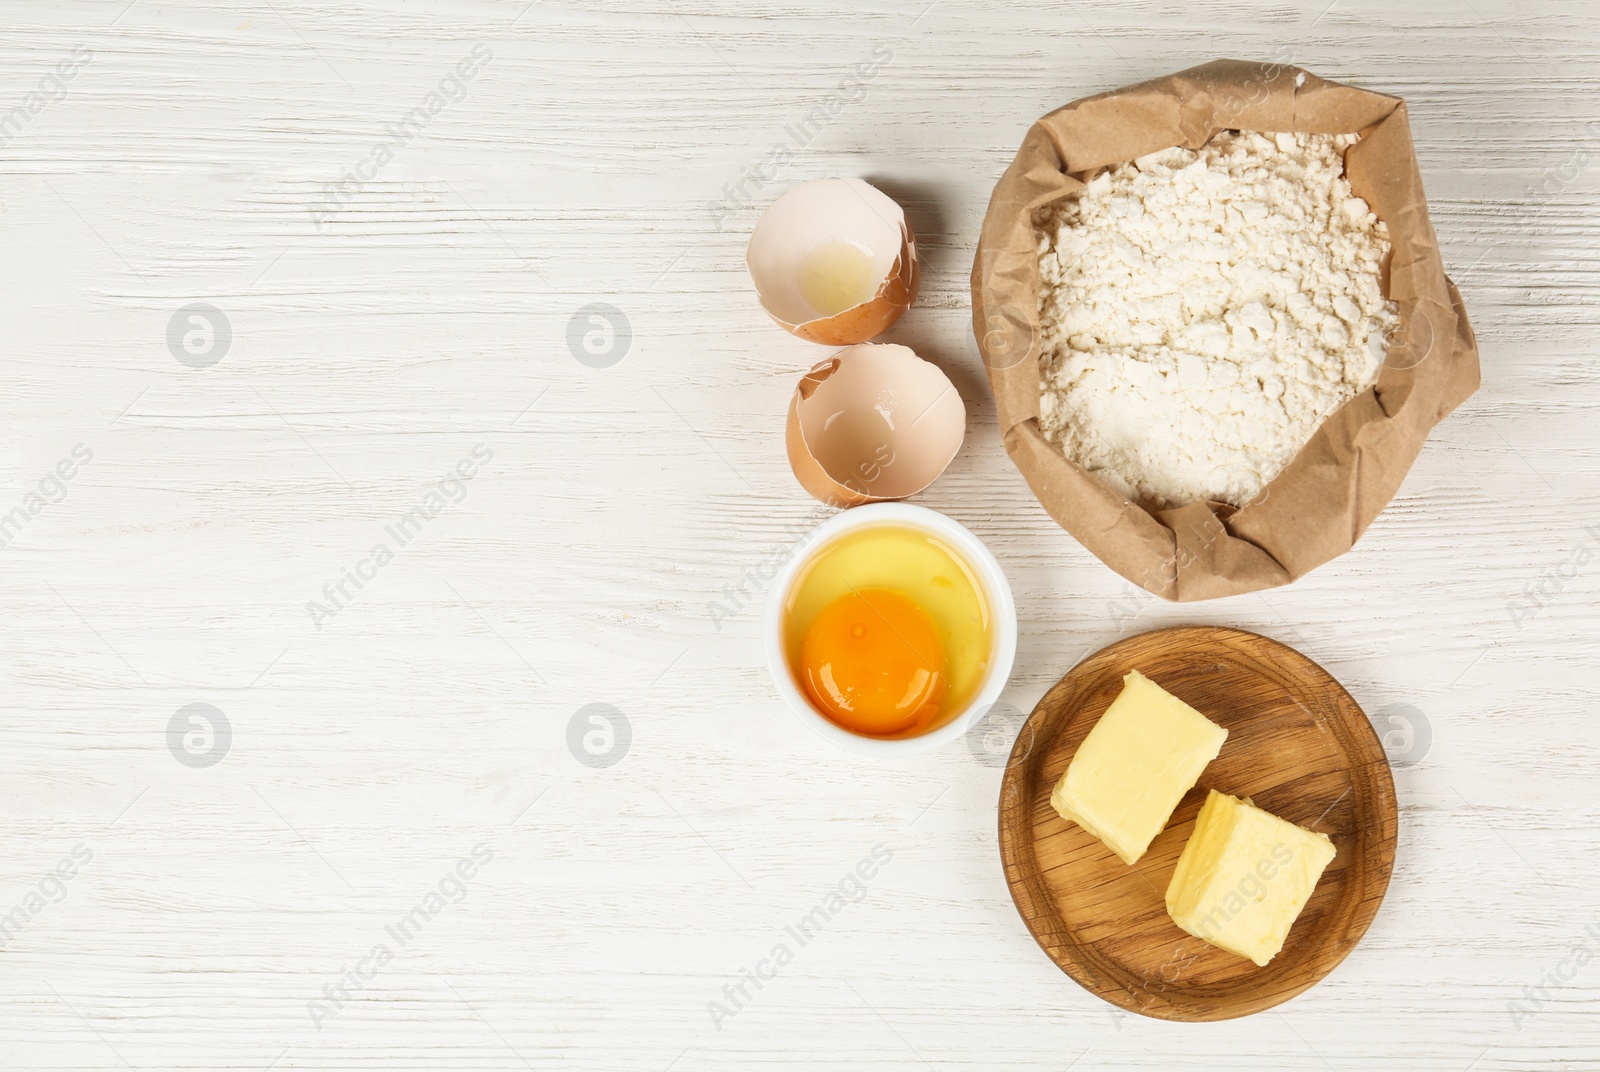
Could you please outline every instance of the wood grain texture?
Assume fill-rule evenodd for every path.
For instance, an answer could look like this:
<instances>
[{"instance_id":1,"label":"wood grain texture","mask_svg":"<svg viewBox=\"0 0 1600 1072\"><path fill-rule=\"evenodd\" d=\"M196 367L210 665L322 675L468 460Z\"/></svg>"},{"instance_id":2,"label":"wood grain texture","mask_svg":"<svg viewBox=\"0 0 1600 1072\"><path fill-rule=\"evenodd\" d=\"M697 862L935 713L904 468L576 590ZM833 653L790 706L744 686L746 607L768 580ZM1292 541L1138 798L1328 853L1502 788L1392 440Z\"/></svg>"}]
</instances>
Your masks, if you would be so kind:
<instances>
[{"instance_id":1,"label":"wood grain texture","mask_svg":"<svg viewBox=\"0 0 1600 1072\"><path fill-rule=\"evenodd\" d=\"M278 0L0 0L0 117L82 44L94 58L0 150L0 486L8 512L80 441L95 457L0 555L0 919L82 840L95 859L0 952L0 1065L17 1070L588 1072L1103 1070L1524 1072L1600 1064L1600 958L1573 972L1572 953L1600 923L1600 720L1594 717L1600 504L1600 174L1589 129L1600 88L1600 10L1576 0L1063 3L883 0L873 3ZM1040 953L1009 899L993 832L1006 733L884 768L835 754L784 710L762 663L762 573L826 512L793 482L780 434L795 381L827 353L772 326L749 290L742 254L760 205L789 183L833 174L867 177L906 205L923 259L920 300L888 334L946 368L970 415L964 450L918 502L951 515L990 544L1012 579L1022 635L1007 702L1019 717L1075 662L1121 636L1175 623L1235 625L1286 641L1334 673L1395 745L1401 829L1392 888L1366 939L1322 985L1265 1015L1200 1026L1125 1015L1075 985ZM1219 57L1288 58L1322 75L1406 98L1441 251L1480 335L1485 386L1434 432L1395 500L1349 553L1282 590L1184 608L1140 598L1046 517L1003 452L970 331L968 273L987 196L1032 121L1061 103ZM305 609L480 441L495 453L466 492L319 630ZM496 852L467 892L319 1029L306 1010L477 843ZM318 230L307 208L481 41L495 54L468 88ZM894 860L730 1020L708 1012L880 841ZM743 207L719 222L717 202L882 42L895 58ZM166 748L168 719L194 701L214 704L232 722L232 750L212 768L184 767ZM234 330L230 352L210 369L186 368L167 349L168 320L195 300L221 308ZM589 703L610 703L632 721L632 746L615 766L592 769L568 752L567 725ZM602 300L630 319L632 347L613 368L580 364L566 342L569 319Z\"/></svg>"},{"instance_id":2,"label":"wood grain texture","mask_svg":"<svg viewBox=\"0 0 1600 1072\"><path fill-rule=\"evenodd\" d=\"M1010 890L1024 921L1049 957L1083 986L1123 1009L1162 1019L1193 1022L1229 1019L1270 1009L1322 981L1355 947L1374 919L1391 878L1398 832L1394 782L1379 739L1359 706L1325 670L1288 646L1246 631L1208 627L1179 627L1148 632L1113 643L1076 666L1035 706L1008 759L999 808L999 844ZM1209 789L1248 799L1274 815L1332 838L1336 852L1277 956L1263 968L1182 932L1166 913L1165 894ZM1122 689L1124 676L1136 669L1229 731L1221 751L1178 805L1167 825L1134 866L1126 865L1093 834L1056 813L1049 796L1087 735Z\"/></svg>"}]
</instances>

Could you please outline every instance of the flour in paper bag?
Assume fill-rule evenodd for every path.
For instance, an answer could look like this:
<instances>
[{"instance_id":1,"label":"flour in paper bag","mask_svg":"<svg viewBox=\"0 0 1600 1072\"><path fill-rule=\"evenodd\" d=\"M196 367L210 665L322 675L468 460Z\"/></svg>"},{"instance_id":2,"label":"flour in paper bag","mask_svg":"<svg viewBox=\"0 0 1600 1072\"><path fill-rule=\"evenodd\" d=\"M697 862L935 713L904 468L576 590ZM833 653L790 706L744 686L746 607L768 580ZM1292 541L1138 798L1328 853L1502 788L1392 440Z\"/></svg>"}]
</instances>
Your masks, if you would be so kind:
<instances>
[{"instance_id":1,"label":"flour in paper bag","mask_svg":"<svg viewBox=\"0 0 1600 1072\"><path fill-rule=\"evenodd\" d=\"M1043 338L1040 428L1051 442L1117 492L1157 509L1206 499L1241 506L1259 493L1338 407L1372 383L1383 360L1384 333L1397 315L1380 290L1380 267L1389 250L1388 231L1343 177L1343 152L1358 136L1223 131L1197 151L1168 148L1102 172L1084 190L1036 212Z\"/></svg>"}]
</instances>

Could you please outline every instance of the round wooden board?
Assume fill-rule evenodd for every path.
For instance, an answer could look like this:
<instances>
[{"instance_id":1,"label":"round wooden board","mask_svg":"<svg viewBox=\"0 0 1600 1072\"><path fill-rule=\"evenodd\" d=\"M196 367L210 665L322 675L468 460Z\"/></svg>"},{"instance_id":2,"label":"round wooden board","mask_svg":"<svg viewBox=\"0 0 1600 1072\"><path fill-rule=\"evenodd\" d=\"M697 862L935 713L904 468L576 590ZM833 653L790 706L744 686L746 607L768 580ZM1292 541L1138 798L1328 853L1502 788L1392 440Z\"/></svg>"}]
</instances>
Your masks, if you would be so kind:
<instances>
[{"instance_id":1,"label":"round wooden board","mask_svg":"<svg viewBox=\"0 0 1600 1072\"><path fill-rule=\"evenodd\" d=\"M1004 775L999 812L999 844L1011 895L1035 939L1056 964L1086 989L1128 1011L1169 1021L1215 1021L1263 1011L1299 994L1327 975L1357 944L1377 912L1391 876L1397 838L1397 809L1392 774L1376 734L1359 706L1327 672L1297 651L1257 634L1220 627L1180 627L1149 632L1111 645L1079 663L1040 701L1017 738ZM1263 968L1185 934L1166 914L1164 894L1208 788L1246 798L1283 819L1330 835L1337 852L1277 956ZM1090 833L1060 817L1048 802L1052 789L1085 736L1121 690L1123 675L1135 668L1228 730L1229 738L1143 857L1130 868Z\"/></svg>"}]
</instances>

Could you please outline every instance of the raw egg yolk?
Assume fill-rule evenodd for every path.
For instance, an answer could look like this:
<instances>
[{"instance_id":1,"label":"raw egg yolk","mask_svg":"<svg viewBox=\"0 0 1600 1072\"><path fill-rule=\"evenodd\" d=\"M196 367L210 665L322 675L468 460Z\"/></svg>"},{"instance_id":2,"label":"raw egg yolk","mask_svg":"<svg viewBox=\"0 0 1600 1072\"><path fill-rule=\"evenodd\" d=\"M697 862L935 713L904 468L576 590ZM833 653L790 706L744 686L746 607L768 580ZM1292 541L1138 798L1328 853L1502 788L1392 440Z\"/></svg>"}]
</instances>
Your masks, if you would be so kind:
<instances>
[{"instance_id":1,"label":"raw egg yolk","mask_svg":"<svg viewBox=\"0 0 1600 1072\"><path fill-rule=\"evenodd\" d=\"M946 689L944 654L937 629L927 614L908 597L885 588L858 589L833 601L818 614L803 638L800 661L805 690L818 709L844 728L861 734L883 735L903 731L921 719L932 720Z\"/></svg>"}]
</instances>

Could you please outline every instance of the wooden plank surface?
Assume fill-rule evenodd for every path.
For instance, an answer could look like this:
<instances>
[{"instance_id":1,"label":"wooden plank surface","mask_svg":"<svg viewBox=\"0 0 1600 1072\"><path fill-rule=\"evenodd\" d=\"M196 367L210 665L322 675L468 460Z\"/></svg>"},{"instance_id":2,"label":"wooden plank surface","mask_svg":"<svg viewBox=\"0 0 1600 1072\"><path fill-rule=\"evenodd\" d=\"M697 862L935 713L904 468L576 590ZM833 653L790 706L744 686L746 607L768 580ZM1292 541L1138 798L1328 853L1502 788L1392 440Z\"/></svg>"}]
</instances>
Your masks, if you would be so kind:
<instances>
[{"instance_id":1,"label":"wooden plank surface","mask_svg":"<svg viewBox=\"0 0 1600 1072\"><path fill-rule=\"evenodd\" d=\"M1338 1069L1517 1070L1600 1064L1600 798L1593 703L1600 481L1591 414L1600 400L1600 11L1579 2L1054 3L884 2L855 4L231 0L0 0L0 288L7 328L0 378L0 513L40 503L0 549L0 757L0 917L19 920L0 948L0 1063L15 1069ZM1402 829L1393 884L1367 939L1326 981L1278 1010L1231 1023L1184 1026L1124 1017L1065 978L1036 948L1008 898L993 834L1001 769L977 741L884 769L832 752L780 707L761 662L759 573L824 513L789 477L780 434L789 390L820 352L769 325L745 283L742 244L760 206L790 182L839 173L869 177L906 204L924 253L922 301L889 335L947 367L969 407L967 447L921 502L971 526L999 555L1016 590L1022 633L1008 703L1025 712L1076 660L1122 635L1175 623L1238 625L1293 644L1336 676L1393 741ZM967 271L988 193L1032 119L1062 102L1221 56L1276 59L1406 98L1446 264L1464 294L1483 348L1484 388L1437 430L1394 503L1351 553L1284 590L1177 608L1137 595L1049 521L1003 454L967 322ZM232 334L225 355L205 369L179 362L168 329L192 302L220 309ZM568 327L593 302L626 316L627 351L608 369L575 359ZM837 113L780 168L767 166L788 125L837 96ZM219 763L187 765L223 739L175 715L197 702L222 712L232 733ZM611 705L612 765L579 762L594 704ZM401 546L387 531L432 494L449 501ZM839 907L803 945L788 932L834 892ZM892 53L858 92L838 87L880 48Z\"/></svg>"}]
</instances>

